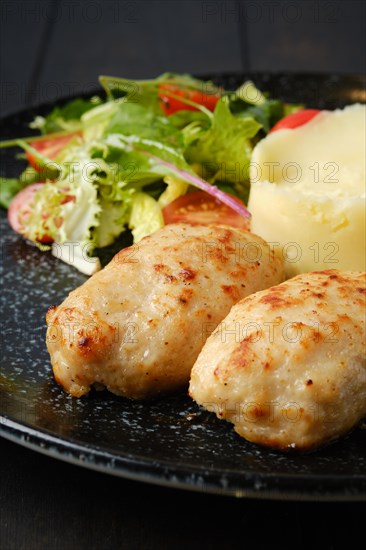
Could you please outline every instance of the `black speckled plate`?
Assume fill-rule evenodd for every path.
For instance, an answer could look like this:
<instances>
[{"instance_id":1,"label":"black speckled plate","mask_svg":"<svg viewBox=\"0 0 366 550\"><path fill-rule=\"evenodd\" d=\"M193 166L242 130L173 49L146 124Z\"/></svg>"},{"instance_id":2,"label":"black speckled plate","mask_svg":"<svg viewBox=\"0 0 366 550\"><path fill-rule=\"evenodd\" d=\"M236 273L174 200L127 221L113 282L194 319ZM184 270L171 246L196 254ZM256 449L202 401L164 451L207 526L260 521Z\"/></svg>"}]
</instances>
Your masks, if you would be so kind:
<instances>
[{"instance_id":1,"label":"black speckled plate","mask_svg":"<svg viewBox=\"0 0 366 550\"><path fill-rule=\"evenodd\" d=\"M362 500L366 498L366 431L359 428L341 440L315 453L304 455L285 455L263 449L246 442L234 433L230 425L199 409L185 394L173 396L148 403L135 403L103 392L78 400L71 398L54 382L45 343L45 312L50 305L60 303L69 291L84 281L85 277L46 253L41 253L10 231L4 213L1 217L2 287L2 348L0 382L0 428L3 436L39 451L76 464L115 475L158 484L229 495L282 499ZM313 75L254 75L249 76L262 88L285 100L305 102L308 106L332 108L356 101L365 101L365 78L359 76ZM43 106L3 120L2 138L10 138L28 134L27 124L36 113L46 112L51 106ZM1 150L1 174L18 175L22 168L12 150ZM242 82L248 75L224 75L215 77L217 83L233 88Z\"/></svg>"}]
</instances>

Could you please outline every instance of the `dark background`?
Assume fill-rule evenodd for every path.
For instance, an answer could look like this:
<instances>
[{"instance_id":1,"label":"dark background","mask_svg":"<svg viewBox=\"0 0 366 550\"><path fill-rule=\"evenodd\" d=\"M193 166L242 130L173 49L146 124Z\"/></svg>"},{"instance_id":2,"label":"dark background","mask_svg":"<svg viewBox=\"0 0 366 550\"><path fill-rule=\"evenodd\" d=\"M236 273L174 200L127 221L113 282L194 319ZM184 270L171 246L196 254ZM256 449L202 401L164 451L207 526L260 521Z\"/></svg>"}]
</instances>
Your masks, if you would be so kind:
<instances>
[{"instance_id":1,"label":"dark background","mask_svg":"<svg viewBox=\"0 0 366 550\"><path fill-rule=\"evenodd\" d=\"M365 4L363 0L140 0L4 0L0 3L1 45L1 80L0 101L2 116L20 108L82 91L86 92L96 87L98 75L105 74L135 78L153 77L165 71L204 73L239 71L288 71L340 73L364 72L366 67L365 20Z\"/></svg>"},{"instance_id":2,"label":"dark background","mask_svg":"<svg viewBox=\"0 0 366 550\"><path fill-rule=\"evenodd\" d=\"M152 77L167 70L200 74L240 71L355 73L365 72L365 2L361 0L246 1L136 0L119 1L115 0L3 0L0 4L1 73L0 104L2 116L35 104L95 89L99 73L135 78ZM0 444L0 550L137 549L208 549L300 547L313 548L342 548L346 539L349 547L364 530L365 506L361 503L316 503L258 501L194 493L152 486L100 474L54 460L1 439Z\"/></svg>"}]
</instances>

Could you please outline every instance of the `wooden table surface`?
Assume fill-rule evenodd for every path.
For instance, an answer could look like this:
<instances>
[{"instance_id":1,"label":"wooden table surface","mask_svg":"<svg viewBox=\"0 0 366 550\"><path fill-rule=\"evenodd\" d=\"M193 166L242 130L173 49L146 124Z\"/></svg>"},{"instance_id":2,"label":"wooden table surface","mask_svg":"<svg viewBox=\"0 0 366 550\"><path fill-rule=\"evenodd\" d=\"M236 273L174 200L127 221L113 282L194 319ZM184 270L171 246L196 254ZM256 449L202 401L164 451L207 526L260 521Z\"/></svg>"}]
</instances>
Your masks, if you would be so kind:
<instances>
[{"instance_id":1,"label":"wooden table surface","mask_svg":"<svg viewBox=\"0 0 366 550\"><path fill-rule=\"evenodd\" d=\"M152 77L165 71L200 73L243 71L284 71L365 72L364 28L365 4L364 0L248 1L226 1L54 0L3 0L0 5L1 66L0 105L2 116L27 106L94 89L99 74L110 74L136 78ZM299 547L330 549L341 548L346 536L350 549L358 533L364 533L365 507L362 503L317 503L258 501L202 494L159 487L117 478L61 462L2 439L0 443L0 546L0 550L165 549L209 549Z\"/></svg>"}]
</instances>

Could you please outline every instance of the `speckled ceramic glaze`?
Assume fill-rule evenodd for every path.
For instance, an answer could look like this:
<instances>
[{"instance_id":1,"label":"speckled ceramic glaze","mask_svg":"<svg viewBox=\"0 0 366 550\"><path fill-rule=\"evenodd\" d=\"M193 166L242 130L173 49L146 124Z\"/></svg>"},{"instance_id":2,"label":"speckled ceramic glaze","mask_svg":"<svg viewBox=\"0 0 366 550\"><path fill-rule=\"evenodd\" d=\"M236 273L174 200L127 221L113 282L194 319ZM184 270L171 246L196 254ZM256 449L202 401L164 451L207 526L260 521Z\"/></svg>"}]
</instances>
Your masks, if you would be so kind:
<instances>
[{"instance_id":1,"label":"speckled ceramic glaze","mask_svg":"<svg viewBox=\"0 0 366 550\"><path fill-rule=\"evenodd\" d=\"M159 484L230 495L272 498L357 500L366 497L366 431L360 427L341 440L309 455L279 454L248 443L235 434L230 425L199 409L185 393L145 403L131 402L104 392L95 392L80 400L69 397L54 381L45 344L45 314L49 306L60 303L73 288L83 283L86 278L65 264L29 245L10 230L4 212L1 217L2 287L2 348L0 382L1 435L55 457L116 475ZM249 75L261 88L288 101L301 101L312 107L332 108L363 99L365 79L357 76L271 75ZM2 139L29 134L27 125L36 113L46 112L51 106L43 106L3 120ZM16 176L22 169L21 163L14 160L15 149L1 150L1 175ZM234 88L246 79L248 75L227 75L214 78L218 84Z\"/></svg>"}]
</instances>

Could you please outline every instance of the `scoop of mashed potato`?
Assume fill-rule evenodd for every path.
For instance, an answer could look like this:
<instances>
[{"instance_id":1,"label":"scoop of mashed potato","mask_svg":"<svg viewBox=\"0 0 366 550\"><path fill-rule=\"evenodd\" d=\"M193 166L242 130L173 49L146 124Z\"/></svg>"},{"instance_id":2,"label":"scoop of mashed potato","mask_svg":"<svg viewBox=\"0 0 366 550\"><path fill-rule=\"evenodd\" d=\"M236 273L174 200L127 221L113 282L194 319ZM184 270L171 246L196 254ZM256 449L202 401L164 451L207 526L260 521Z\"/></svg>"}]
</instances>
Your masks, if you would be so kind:
<instances>
[{"instance_id":1,"label":"scoop of mashed potato","mask_svg":"<svg viewBox=\"0 0 366 550\"><path fill-rule=\"evenodd\" d=\"M293 276L300 273L331 268L362 271L366 271L366 105L355 104L342 110L323 111L308 123L295 129L285 129L274 132L258 143L253 152L251 166L251 188L248 206L252 214L251 230L283 251L287 276Z\"/></svg>"}]
</instances>

